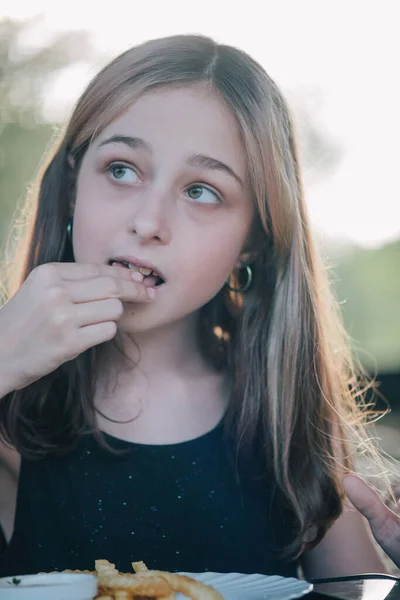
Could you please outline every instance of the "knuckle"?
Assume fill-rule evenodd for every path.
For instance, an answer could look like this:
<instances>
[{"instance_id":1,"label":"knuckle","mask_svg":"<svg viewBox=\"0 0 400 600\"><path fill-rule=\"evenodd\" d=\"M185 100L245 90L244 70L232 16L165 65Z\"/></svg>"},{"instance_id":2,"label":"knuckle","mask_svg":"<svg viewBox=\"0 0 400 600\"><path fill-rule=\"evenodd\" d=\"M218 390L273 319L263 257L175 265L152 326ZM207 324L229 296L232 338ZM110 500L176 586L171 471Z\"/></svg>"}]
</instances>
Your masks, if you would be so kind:
<instances>
[{"instance_id":1,"label":"knuckle","mask_svg":"<svg viewBox=\"0 0 400 600\"><path fill-rule=\"evenodd\" d=\"M110 300L112 311L117 317L121 317L123 313L124 307L123 309L123 304L121 300L117 298L112 298Z\"/></svg>"},{"instance_id":2,"label":"knuckle","mask_svg":"<svg viewBox=\"0 0 400 600\"><path fill-rule=\"evenodd\" d=\"M108 322L105 327L104 330L104 335L105 339L112 339L115 335L117 331L117 324L114 322Z\"/></svg>"},{"instance_id":3,"label":"knuckle","mask_svg":"<svg viewBox=\"0 0 400 600\"><path fill-rule=\"evenodd\" d=\"M58 274L57 268L54 263L45 263L34 268L31 273L32 278L37 278L44 284L53 282L57 278Z\"/></svg>"},{"instance_id":4,"label":"knuckle","mask_svg":"<svg viewBox=\"0 0 400 600\"><path fill-rule=\"evenodd\" d=\"M122 282L110 276L109 275L106 279L106 284L108 292L108 295L113 298L116 298L121 295L122 291Z\"/></svg>"},{"instance_id":5,"label":"knuckle","mask_svg":"<svg viewBox=\"0 0 400 600\"><path fill-rule=\"evenodd\" d=\"M59 283L53 285L52 284L46 292L46 295L50 304L55 305L59 304L61 300L63 300L65 295L65 291L63 286Z\"/></svg>"},{"instance_id":6,"label":"knuckle","mask_svg":"<svg viewBox=\"0 0 400 600\"><path fill-rule=\"evenodd\" d=\"M133 299L138 299L140 296L140 287L137 285L135 283L132 289L132 293L131 294Z\"/></svg>"},{"instance_id":7,"label":"knuckle","mask_svg":"<svg viewBox=\"0 0 400 600\"><path fill-rule=\"evenodd\" d=\"M92 269L93 277L99 277L102 275L103 271L102 265L98 263L92 263L91 267Z\"/></svg>"},{"instance_id":8,"label":"knuckle","mask_svg":"<svg viewBox=\"0 0 400 600\"><path fill-rule=\"evenodd\" d=\"M71 316L70 312L64 308L60 309L60 308L52 311L51 316L51 322L54 333L64 333L69 324L71 320Z\"/></svg>"}]
</instances>

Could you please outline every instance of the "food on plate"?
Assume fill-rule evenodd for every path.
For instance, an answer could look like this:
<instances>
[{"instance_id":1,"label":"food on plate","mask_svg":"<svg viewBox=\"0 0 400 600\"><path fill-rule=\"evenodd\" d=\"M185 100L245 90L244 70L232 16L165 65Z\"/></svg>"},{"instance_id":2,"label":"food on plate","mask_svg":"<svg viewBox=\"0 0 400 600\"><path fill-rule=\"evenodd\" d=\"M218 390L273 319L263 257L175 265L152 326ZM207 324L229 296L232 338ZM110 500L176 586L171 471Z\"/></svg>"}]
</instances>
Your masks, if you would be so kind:
<instances>
[{"instance_id":1,"label":"food on plate","mask_svg":"<svg viewBox=\"0 0 400 600\"><path fill-rule=\"evenodd\" d=\"M98 594L95 600L174 600L176 592L194 600L223 600L221 594L211 586L195 580L187 576L158 570L149 570L143 561L133 562L132 567L136 573L121 573L115 568L115 564L103 559L95 560L95 571L66 570L62 572L92 574L98 577Z\"/></svg>"}]
</instances>

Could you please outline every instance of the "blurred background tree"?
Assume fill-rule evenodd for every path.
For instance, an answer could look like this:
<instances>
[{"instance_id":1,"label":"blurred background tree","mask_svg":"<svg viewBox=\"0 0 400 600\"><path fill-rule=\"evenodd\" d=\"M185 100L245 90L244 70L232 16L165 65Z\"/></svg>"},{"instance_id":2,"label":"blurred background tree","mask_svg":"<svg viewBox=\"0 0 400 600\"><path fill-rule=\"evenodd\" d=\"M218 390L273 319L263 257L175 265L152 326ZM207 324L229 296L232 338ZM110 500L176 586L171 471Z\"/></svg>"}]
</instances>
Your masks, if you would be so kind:
<instances>
[{"instance_id":1,"label":"blurred background tree","mask_svg":"<svg viewBox=\"0 0 400 600\"><path fill-rule=\"evenodd\" d=\"M21 204L42 160L43 155L59 124L49 121L43 110L45 90L57 73L77 62L84 60L98 64L101 57L93 50L88 32L71 32L67 34L54 34L53 38L33 46L25 43L40 21L40 17L23 21L0 19L0 243L5 241L13 218L18 218L18 208ZM353 246L344 247L326 239L319 239L323 253L329 266L334 289L342 308L346 327L354 343L354 349L366 368L391 382L383 391L393 405L400 404L400 391L400 240L373 250L368 250ZM299 135L301 157L306 177L311 180L328 175L340 163L342 150L338 141L331 139L304 100L304 92L288 93ZM4 247L0 258L4 260Z\"/></svg>"},{"instance_id":2,"label":"blurred background tree","mask_svg":"<svg viewBox=\"0 0 400 600\"><path fill-rule=\"evenodd\" d=\"M357 247L348 250L337 263L333 280L338 299L341 304L347 330L354 340L354 347L357 351L363 364L371 371L390 372L400 371L400 242L396 241L373 250L361 249ZM398 396L400 402L400 390Z\"/></svg>"},{"instance_id":3,"label":"blurred background tree","mask_svg":"<svg viewBox=\"0 0 400 600\"><path fill-rule=\"evenodd\" d=\"M47 122L42 110L43 91L48 83L55 74L85 56L90 58L91 52L89 36L87 32L73 32L56 36L45 45L37 47L26 47L24 42L40 21L40 17L24 21L0 20L0 241L4 241L17 206L24 197L30 183L33 179L40 163L44 152L55 130L55 124Z\"/></svg>"}]
</instances>

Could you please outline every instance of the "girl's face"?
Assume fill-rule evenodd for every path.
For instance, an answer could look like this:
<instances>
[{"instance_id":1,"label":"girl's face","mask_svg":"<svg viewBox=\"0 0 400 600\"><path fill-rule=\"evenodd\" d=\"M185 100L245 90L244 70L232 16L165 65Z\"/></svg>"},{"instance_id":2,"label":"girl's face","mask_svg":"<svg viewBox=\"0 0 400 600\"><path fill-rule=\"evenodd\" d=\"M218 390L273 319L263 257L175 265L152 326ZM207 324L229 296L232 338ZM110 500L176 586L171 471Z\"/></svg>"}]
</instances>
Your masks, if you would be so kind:
<instances>
[{"instance_id":1,"label":"girl's face","mask_svg":"<svg viewBox=\"0 0 400 600\"><path fill-rule=\"evenodd\" d=\"M192 87L151 91L143 95L121 116L104 129L85 154L78 177L74 219L74 253L76 262L94 262L107 264L115 257L129 257L154 265L164 276L165 284L156 291L156 297L151 304L126 304L124 314L119 324L119 330L133 333L167 325L194 313L218 293L240 256L254 216L254 207L247 183L246 157L236 122L223 101L213 92L200 85Z\"/></svg>"}]
</instances>

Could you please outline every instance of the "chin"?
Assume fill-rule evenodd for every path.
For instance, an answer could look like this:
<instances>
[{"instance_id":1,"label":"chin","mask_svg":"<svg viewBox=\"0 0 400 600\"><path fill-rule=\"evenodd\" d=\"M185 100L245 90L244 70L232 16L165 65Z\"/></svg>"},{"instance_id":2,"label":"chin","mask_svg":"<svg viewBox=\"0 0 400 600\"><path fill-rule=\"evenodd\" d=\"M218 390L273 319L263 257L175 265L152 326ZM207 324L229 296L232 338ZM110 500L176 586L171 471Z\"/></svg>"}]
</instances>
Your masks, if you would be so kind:
<instances>
[{"instance_id":1,"label":"chin","mask_svg":"<svg viewBox=\"0 0 400 600\"><path fill-rule=\"evenodd\" d=\"M145 331L152 328L154 325L154 318L150 319L142 313L133 309L129 309L124 311L124 313L119 322L117 328L119 332L128 333L136 333L141 331Z\"/></svg>"},{"instance_id":2,"label":"chin","mask_svg":"<svg viewBox=\"0 0 400 600\"><path fill-rule=\"evenodd\" d=\"M125 305L125 310L118 324L117 328L120 333L132 334L143 333L163 326L167 324L167 320L157 311L155 312L148 309L152 306L147 304L139 305Z\"/></svg>"}]
</instances>

